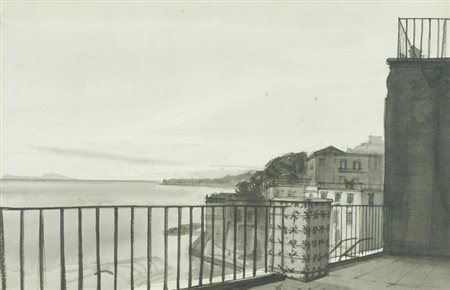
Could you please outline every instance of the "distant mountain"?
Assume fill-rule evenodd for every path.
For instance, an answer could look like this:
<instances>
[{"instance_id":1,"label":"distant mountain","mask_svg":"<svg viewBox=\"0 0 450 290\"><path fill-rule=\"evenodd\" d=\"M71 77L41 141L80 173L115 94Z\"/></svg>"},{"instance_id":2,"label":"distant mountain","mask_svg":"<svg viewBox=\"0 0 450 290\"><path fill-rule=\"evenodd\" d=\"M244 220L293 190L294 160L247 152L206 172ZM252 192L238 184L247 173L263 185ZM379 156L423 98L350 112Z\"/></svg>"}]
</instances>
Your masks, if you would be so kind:
<instances>
[{"instance_id":1,"label":"distant mountain","mask_svg":"<svg viewBox=\"0 0 450 290\"><path fill-rule=\"evenodd\" d=\"M72 180L76 179L77 178L69 177L55 173L46 173L41 176L41 179L49 179L53 180L57 179Z\"/></svg>"},{"instance_id":2,"label":"distant mountain","mask_svg":"<svg viewBox=\"0 0 450 290\"><path fill-rule=\"evenodd\" d=\"M219 178L211 178L189 179L165 179L160 183L163 185L170 185L191 186L207 186L218 187L216 186L234 188L239 182L248 180L256 171L249 171L244 173L236 175L229 175Z\"/></svg>"},{"instance_id":3,"label":"distant mountain","mask_svg":"<svg viewBox=\"0 0 450 290\"><path fill-rule=\"evenodd\" d=\"M75 180L76 178L69 177L55 173L46 173L41 176L42 177L32 176L24 176L10 175L6 174L1 178L4 180Z\"/></svg>"}]
</instances>

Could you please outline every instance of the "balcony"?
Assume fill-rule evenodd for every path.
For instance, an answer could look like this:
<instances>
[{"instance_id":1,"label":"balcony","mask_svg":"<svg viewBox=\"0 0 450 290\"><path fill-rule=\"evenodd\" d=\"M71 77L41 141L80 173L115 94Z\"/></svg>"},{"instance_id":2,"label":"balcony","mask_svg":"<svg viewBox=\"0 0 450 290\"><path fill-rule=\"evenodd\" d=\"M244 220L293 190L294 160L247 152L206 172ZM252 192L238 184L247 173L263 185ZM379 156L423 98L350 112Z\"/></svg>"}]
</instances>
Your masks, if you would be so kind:
<instances>
[{"instance_id":1,"label":"balcony","mask_svg":"<svg viewBox=\"0 0 450 290\"><path fill-rule=\"evenodd\" d=\"M175 289L217 287L222 289L227 285L238 285L250 281L254 285L295 276L307 281L328 275L328 265L361 258L383 252L384 243L383 225L388 211L382 206L331 206L330 201L288 200L254 205L144 206L131 205L115 206L51 207L22 208L0 207L0 269L2 289Z\"/></svg>"},{"instance_id":2,"label":"balcony","mask_svg":"<svg viewBox=\"0 0 450 290\"><path fill-rule=\"evenodd\" d=\"M447 39L449 32L447 29L447 23L450 19L448 18L399 18L398 23L397 59L410 59L414 60L421 59L433 59L446 58L449 54L449 49L447 46Z\"/></svg>"}]
</instances>

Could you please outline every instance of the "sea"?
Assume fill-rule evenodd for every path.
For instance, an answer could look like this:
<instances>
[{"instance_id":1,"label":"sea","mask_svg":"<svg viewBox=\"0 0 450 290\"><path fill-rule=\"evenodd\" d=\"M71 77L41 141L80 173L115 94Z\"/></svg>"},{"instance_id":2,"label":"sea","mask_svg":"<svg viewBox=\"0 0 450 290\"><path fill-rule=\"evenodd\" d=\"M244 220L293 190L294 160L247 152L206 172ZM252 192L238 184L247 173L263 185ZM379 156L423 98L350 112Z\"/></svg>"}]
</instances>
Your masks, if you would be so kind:
<instances>
[{"instance_id":1,"label":"sea","mask_svg":"<svg viewBox=\"0 0 450 290\"><path fill-rule=\"evenodd\" d=\"M31 207L98 206L123 205L181 205L203 205L207 194L222 192L233 192L231 188L180 186L169 186L150 181L95 181L73 180L1 180L0 201L1 207L27 208ZM119 289L130 289L131 281L131 253L133 253L133 283L135 289L146 289L147 281L147 254L148 238L147 229L148 213L146 208L136 208L134 214L134 233L131 232L131 209L121 207L118 212L118 266L117 273ZM60 210L44 210L44 279L45 289L60 289L61 277L61 251ZM23 271L25 289L39 289L39 210L24 210L23 215L24 226L23 231L24 242ZM8 289L20 289L20 211L3 210L6 274ZM100 209L100 253L99 251L102 289L112 289L114 273L114 210L110 208ZM82 230L83 240L82 244L83 258L83 289L97 289L97 258L95 225L96 215L95 209L83 209ZM64 263L66 270L67 289L78 289L78 258L79 254L78 233L78 209L66 209L64 213ZM151 217L151 277L152 289L162 288L164 261L164 210L154 208ZM168 240L168 280L174 285L177 274L177 235L169 235ZM187 286L188 268L188 235L184 234L181 238L180 272L181 286ZM176 228L178 223L178 209L172 207L168 214L168 228ZM194 280L200 276L198 258L193 258L192 268ZM182 225L189 224L189 208L183 208L181 212ZM194 223L200 223L200 209L195 208L193 215ZM220 276L220 269L217 269L212 276ZM194 242L199 236L198 229L194 234ZM135 239L133 249L131 245L131 236ZM209 272L203 275L209 276Z\"/></svg>"}]
</instances>

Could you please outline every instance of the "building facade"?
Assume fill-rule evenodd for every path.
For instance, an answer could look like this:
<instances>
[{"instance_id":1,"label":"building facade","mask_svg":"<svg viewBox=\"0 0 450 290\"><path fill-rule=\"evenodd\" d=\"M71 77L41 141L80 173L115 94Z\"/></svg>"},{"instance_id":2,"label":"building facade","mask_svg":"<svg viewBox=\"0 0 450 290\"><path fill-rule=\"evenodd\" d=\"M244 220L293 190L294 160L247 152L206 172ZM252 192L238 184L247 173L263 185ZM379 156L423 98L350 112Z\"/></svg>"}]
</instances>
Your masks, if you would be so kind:
<instances>
[{"instance_id":1,"label":"building facade","mask_svg":"<svg viewBox=\"0 0 450 290\"><path fill-rule=\"evenodd\" d=\"M310 180L308 179L304 179L300 182L293 183L289 182L273 182L264 186L264 191L263 195L266 200L271 200L275 198L293 198L291 197L300 198L304 198L306 189L308 187Z\"/></svg>"},{"instance_id":2,"label":"building facade","mask_svg":"<svg viewBox=\"0 0 450 290\"><path fill-rule=\"evenodd\" d=\"M369 141L346 151L331 146L315 152L307 160L307 175L311 180L310 186L305 189L306 197L332 200L333 207L330 228L330 246L335 252L330 254L338 257L347 251L364 252L372 252L379 249L383 239L382 233L375 233L369 229L377 229L383 222L383 213L381 205L383 205L384 161L384 145L381 137L370 136ZM369 208L366 206L380 206Z\"/></svg>"},{"instance_id":3,"label":"building facade","mask_svg":"<svg viewBox=\"0 0 450 290\"><path fill-rule=\"evenodd\" d=\"M310 186L306 191L308 197L332 199L336 204L373 205L379 205L383 204L384 164L384 156L379 146L380 140L372 135L368 143L364 143L346 152L332 146L323 149L315 152L308 158L307 165L307 176L311 179ZM310 190L316 187L316 190Z\"/></svg>"}]
</instances>

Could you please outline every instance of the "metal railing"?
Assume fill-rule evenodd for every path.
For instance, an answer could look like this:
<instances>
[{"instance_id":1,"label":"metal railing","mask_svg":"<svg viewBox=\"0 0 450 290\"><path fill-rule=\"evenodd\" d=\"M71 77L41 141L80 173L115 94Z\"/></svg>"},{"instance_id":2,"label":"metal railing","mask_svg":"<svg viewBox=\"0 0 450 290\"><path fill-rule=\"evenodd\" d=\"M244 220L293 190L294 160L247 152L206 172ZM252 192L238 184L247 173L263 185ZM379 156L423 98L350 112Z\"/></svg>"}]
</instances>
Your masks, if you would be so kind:
<instances>
[{"instance_id":1,"label":"metal railing","mask_svg":"<svg viewBox=\"0 0 450 290\"><path fill-rule=\"evenodd\" d=\"M449 33L447 29L447 23L450 18L398 18L398 33L397 54L397 58L413 59L432 58L444 58L448 56L447 38Z\"/></svg>"},{"instance_id":2,"label":"metal railing","mask_svg":"<svg viewBox=\"0 0 450 290\"><path fill-rule=\"evenodd\" d=\"M17 208L6 207L0 208L0 263L1 289L66 289L70 288L85 289L179 289L263 275L278 271L269 255L275 255L275 233L279 227L281 251L279 255L283 267L285 230L284 224L285 206L265 205L142 206L124 205L120 206L94 206ZM329 262L336 262L374 254L383 251L387 216L388 212L384 206L350 205L333 205L330 217Z\"/></svg>"},{"instance_id":3,"label":"metal railing","mask_svg":"<svg viewBox=\"0 0 450 290\"><path fill-rule=\"evenodd\" d=\"M330 241L329 262L337 262L362 257L382 252L384 247L385 226L385 222L389 213L386 207L382 205L332 205L330 229Z\"/></svg>"},{"instance_id":4,"label":"metal railing","mask_svg":"<svg viewBox=\"0 0 450 290\"><path fill-rule=\"evenodd\" d=\"M281 206L250 205L204 206L146 206L124 205L122 206L82 206L68 207L0 208L0 261L1 289L29 289L35 282L38 289L59 289L64 290L68 288L89 289L119 289L128 288L165 289L174 288L178 289L211 283L257 276L271 271L268 261L269 233L270 229L275 230L268 219L285 209Z\"/></svg>"}]
</instances>

